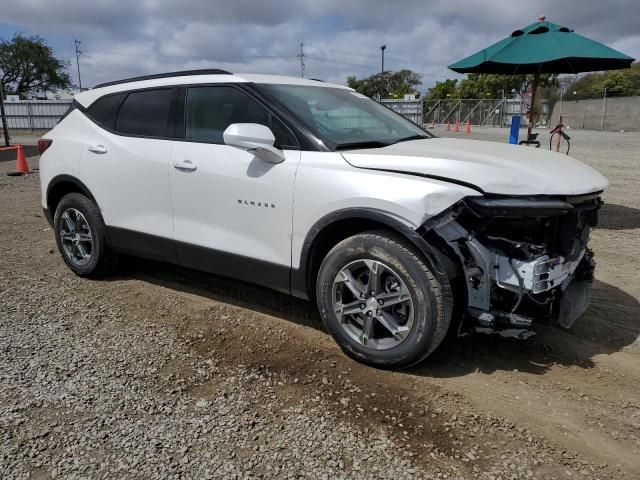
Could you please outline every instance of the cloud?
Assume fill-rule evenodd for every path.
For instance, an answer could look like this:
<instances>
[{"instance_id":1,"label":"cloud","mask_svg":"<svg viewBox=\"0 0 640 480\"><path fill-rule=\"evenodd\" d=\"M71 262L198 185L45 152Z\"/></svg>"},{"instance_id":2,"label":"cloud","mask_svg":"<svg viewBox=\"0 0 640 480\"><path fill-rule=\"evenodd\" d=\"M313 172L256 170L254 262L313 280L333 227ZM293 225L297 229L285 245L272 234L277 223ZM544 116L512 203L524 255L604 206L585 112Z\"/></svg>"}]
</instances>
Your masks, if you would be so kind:
<instances>
[{"instance_id":1,"label":"cloud","mask_svg":"<svg viewBox=\"0 0 640 480\"><path fill-rule=\"evenodd\" d=\"M84 85L88 85L124 77L182 69L216 67L236 72L251 72L300 75L299 43L304 42L305 76L343 83L348 75L366 76L380 69L380 44L386 44L385 69L410 68L424 75L424 89L440 79L457 76L445 66L536 20L539 14L546 13L549 20L573 28L583 35L605 42L636 58L640 57L640 37L637 32L640 4L635 0L617 0L606 2L586 2L582 0L519 2L506 3L502 0L469 1L455 0L407 0L396 2L373 0L283 0L276 1L234 0L198 0L178 2L174 0L143 0L136 2L121 0L56 0L55 7L47 0L23 0L5 3L0 14L0 21L28 34L38 33L45 38L57 39L52 44L61 57L72 59L73 37L83 40L81 64Z\"/></svg>"}]
</instances>

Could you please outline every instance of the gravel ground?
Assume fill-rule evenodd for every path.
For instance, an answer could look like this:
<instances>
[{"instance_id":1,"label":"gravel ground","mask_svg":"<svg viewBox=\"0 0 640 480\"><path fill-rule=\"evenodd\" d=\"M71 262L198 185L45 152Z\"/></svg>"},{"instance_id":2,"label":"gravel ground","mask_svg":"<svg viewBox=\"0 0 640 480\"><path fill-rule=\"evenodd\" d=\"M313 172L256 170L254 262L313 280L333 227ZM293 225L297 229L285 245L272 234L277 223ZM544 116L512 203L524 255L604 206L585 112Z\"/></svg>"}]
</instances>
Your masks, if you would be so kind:
<instances>
[{"instance_id":1,"label":"gravel ground","mask_svg":"<svg viewBox=\"0 0 640 480\"><path fill-rule=\"evenodd\" d=\"M640 242L639 135L572 131L575 156L599 168L611 181L601 228L594 233L593 243L599 263L592 307L573 331L565 332L548 326L527 342L480 334L445 346L424 365L406 372L384 372L361 366L344 357L323 329L312 305L258 287L150 262L129 260L119 275L103 281L82 280L70 274L58 256L52 234L40 211L37 173L26 177L0 177L0 428L0 478L439 478L526 479L531 478L632 479L640 477L640 349L638 345L640 282L637 271ZM505 130L475 129L471 137L497 140L507 135ZM13 166L3 163L0 174Z\"/></svg>"}]
</instances>

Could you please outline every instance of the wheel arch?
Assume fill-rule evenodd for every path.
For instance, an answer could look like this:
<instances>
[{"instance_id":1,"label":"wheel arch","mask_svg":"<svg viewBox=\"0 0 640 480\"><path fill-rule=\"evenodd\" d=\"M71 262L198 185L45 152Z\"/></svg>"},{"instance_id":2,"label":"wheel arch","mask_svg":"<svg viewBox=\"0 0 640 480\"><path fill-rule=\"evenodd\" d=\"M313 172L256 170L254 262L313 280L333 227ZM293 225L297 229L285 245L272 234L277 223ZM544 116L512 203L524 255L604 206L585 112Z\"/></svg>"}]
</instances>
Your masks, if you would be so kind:
<instances>
[{"instance_id":1,"label":"wheel arch","mask_svg":"<svg viewBox=\"0 0 640 480\"><path fill-rule=\"evenodd\" d=\"M445 298L453 298L450 278L458 274L457 265L453 259L438 247L428 242L422 235L393 216L379 210L363 208L352 208L335 211L317 221L308 232L301 250L300 265L299 269L291 271L291 291L294 296L306 299L315 299L315 284L320 265L328 252L339 242L353 235L371 230L384 230L395 234L414 248L427 263L441 285L444 292L448 294Z\"/></svg>"},{"instance_id":2,"label":"wheel arch","mask_svg":"<svg viewBox=\"0 0 640 480\"><path fill-rule=\"evenodd\" d=\"M80 180L73 176L65 174L61 174L53 178L48 184L46 196L46 203L52 219L55 215L55 211L58 204L64 195L74 192L83 194L95 202L95 199L88 187Z\"/></svg>"}]
</instances>

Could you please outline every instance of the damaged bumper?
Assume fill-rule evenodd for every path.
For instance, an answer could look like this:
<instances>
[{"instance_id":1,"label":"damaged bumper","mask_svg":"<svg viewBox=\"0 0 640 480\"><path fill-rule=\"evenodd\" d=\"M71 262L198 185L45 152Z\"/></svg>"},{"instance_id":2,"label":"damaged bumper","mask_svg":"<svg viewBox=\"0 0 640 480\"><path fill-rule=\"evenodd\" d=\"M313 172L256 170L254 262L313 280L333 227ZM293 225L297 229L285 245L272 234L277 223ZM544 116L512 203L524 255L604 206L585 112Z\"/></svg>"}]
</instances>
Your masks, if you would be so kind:
<instances>
[{"instance_id":1,"label":"damaged bumper","mask_svg":"<svg viewBox=\"0 0 640 480\"><path fill-rule=\"evenodd\" d=\"M425 225L425 231L432 231L445 241L458 260L463 274L466 293L466 317L474 320L477 326L494 329L507 328L529 328L535 320L554 321L567 329L584 313L590 302L594 268L593 253L586 247L590 233L597 220L597 212L601 203L597 194L567 198L508 198L490 199L483 197L468 199Z\"/></svg>"}]
</instances>

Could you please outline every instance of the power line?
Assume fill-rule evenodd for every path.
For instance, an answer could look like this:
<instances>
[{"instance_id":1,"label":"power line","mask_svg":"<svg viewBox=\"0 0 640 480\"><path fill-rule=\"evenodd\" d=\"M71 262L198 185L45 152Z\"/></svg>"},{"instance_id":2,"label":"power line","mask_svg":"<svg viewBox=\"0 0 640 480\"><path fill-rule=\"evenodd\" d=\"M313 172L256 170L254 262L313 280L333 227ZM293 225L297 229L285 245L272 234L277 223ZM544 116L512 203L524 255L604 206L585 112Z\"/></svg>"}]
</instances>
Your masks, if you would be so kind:
<instances>
[{"instance_id":1,"label":"power line","mask_svg":"<svg viewBox=\"0 0 640 480\"><path fill-rule=\"evenodd\" d=\"M371 59L375 60L379 59L377 55L369 54L365 54L346 51L333 48L324 48L322 49L331 52L333 52L350 56L351 57L359 57Z\"/></svg>"},{"instance_id":2,"label":"power line","mask_svg":"<svg viewBox=\"0 0 640 480\"><path fill-rule=\"evenodd\" d=\"M193 55L165 54L157 52L135 53L114 52L100 51L92 51L86 53L90 55L106 55L125 56L146 57L153 56L171 58L191 58L207 60L203 55ZM236 63L244 60L253 59L269 58L278 59L288 59L297 58L297 55L246 55L248 56L238 57L230 60L226 59L220 62L227 62Z\"/></svg>"},{"instance_id":3,"label":"power line","mask_svg":"<svg viewBox=\"0 0 640 480\"><path fill-rule=\"evenodd\" d=\"M220 61L232 63L240 63L244 61L258 59L280 59L284 60L291 59L298 59L300 63L300 68L301 76L304 76L307 66L308 60L350 67L355 67L375 71L381 67L373 65L357 63L326 58L305 53L303 42L300 45L300 52L296 55L248 55ZM156 52L135 53L102 51L97 51L83 52L89 55L107 55L122 56L145 57L154 56L168 58L186 58L208 60L203 55L185 54L167 54ZM352 54L345 51L339 51L335 49L327 49L327 50L361 57L374 58L373 56L369 56L357 54ZM427 78L439 77L440 75L421 72L415 72ZM79 51L78 53L84 53Z\"/></svg>"},{"instance_id":4,"label":"power line","mask_svg":"<svg viewBox=\"0 0 640 480\"><path fill-rule=\"evenodd\" d=\"M289 59L298 58L301 62L301 70L306 69L306 65L303 59L310 59L322 62L373 69L377 67L349 62L334 60L308 55L302 51L302 57L300 53L296 55L250 55L236 58L229 60L223 60L226 62L236 63L247 60L267 58L278 59ZM157 52L139 53L111 52L102 51L86 52L90 55L105 55L145 57L154 56L172 58L189 58L206 59L201 55L183 55L156 53Z\"/></svg>"},{"instance_id":5,"label":"power line","mask_svg":"<svg viewBox=\"0 0 640 480\"><path fill-rule=\"evenodd\" d=\"M307 55L305 57L313 60L327 63L331 63L348 66L352 66L371 69L375 69L379 67L377 67L369 65L359 64L349 62L345 62L337 60L332 60L324 58Z\"/></svg>"}]
</instances>

